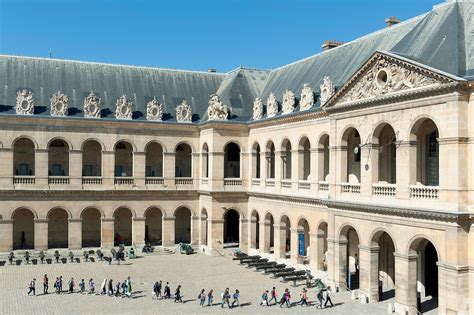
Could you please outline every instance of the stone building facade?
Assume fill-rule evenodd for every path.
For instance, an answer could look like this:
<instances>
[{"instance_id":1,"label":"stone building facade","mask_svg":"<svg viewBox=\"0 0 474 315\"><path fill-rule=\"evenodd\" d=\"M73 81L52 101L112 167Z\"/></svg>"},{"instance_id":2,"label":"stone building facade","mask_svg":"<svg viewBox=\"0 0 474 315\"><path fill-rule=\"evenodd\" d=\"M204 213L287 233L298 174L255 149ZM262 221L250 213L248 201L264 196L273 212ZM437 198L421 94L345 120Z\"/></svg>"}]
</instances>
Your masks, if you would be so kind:
<instances>
[{"instance_id":1,"label":"stone building facade","mask_svg":"<svg viewBox=\"0 0 474 315\"><path fill-rule=\"evenodd\" d=\"M167 247L183 241L198 245L202 253L220 254L225 246L236 245L243 250L328 272L328 279L340 288L359 287L359 297L373 303L394 295L396 312L416 314L417 298L437 306L441 314L474 314L474 242L473 181L474 131L469 124L474 120L474 86L474 50L472 46L474 4L470 1L448 1L428 13L272 71L241 68L226 74L156 69L12 56L0 56L0 80L5 84L0 97L0 251L30 249L112 247L119 237L125 245L142 246L146 242Z\"/></svg>"}]
</instances>

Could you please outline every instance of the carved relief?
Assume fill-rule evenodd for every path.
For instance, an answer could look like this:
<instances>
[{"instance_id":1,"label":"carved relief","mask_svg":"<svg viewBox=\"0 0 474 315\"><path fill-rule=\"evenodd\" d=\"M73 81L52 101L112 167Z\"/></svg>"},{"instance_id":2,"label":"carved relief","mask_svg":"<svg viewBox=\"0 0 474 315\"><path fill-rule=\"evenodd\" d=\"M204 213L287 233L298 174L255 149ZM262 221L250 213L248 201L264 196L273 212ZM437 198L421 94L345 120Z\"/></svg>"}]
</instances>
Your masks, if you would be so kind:
<instances>
[{"instance_id":1,"label":"carved relief","mask_svg":"<svg viewBox=\"0 0 474 315\"><path fill-rule=\"evenodd\" d=\"M59 91L52 95L51 100L50 99L51 105L50 112L52 116L67 116L68 112L68 106L69 100L68 96L67 96Z\"/></svg>"},{"instance_id":2,"label":"carved relief","mask_svg":"<svg viewBox=\"0 0 474 315\"><path fill-rule=\"evenodd\" d=\"M302 111L310 109L314 104L314 94L313 89L308 85L310 84L304 84L301 94L300 101L300 111Z\"/></svg>"},{"instance_id":3,"label":"carved relief","mask_svg":"<svg viewBox=\"0 0 474 315\"><path fill-rule=\"evenodd\" d=\"M335 88L333 83L331 79L327 76L326 75L323 79L323 84L320 85L320 98L321 106L324 106L327 101L331 98L335 91Z\"/></svg>"},{"instance_id":4,"label":"carved relief","mask_svg":"<svg viewBox=\"0 0 474 315\"><path fill-rule=\"evenodd\" d=\"M16 103L16 114L23 115L33 115L34 113L34 108L35 102L33 97L33 93L29 90L25 89L22 90L17 92Z\"/></svg>"},{"instance_id":5,"label":"carved relief","mask_svg":"<svg viewBox=\"0 0 474 315\"><path fill-rule=\"evenodd\" d=\"M340 100L340 103L347 102L380 96L385 94L392 93L414 88L432 85L440 84L440 82L434 78L428 76L413 68L413 69L408 68L401 64L400 64L386 60L383 56L378 56L374 65L356 81Z\"/></svg>"},{"instance_id":6,"label":"carved relief","mask_svg":"<svg viewBox=\"0 0 474 315\"><path fill-rule=\"evenodd\" d=\"M293 92L289 90L286 90L283 95L282 113L285 114L286 114L290 113L294 111L295 103L295 97Z\"/></svg>"},{"instance_id":7,"label":"carved relief","mask_svg":"<svg viewBox=\"0 0 474 315\"><path fill-rule=\"evenodd\" d=\"M208 113L208 120L226 120L228 116L229 112L227 105L224 105L220 99L219 95L214 94L212 96L211 94L208 104L207 115Z\"/></svg>"},{"instance_id":8,"label":"carved relief","mask_svg":"<svg viewBox=\"0 0 474 315\"><path fill-rule=\"evenodd\" d=\"M117 99L116 106L116 110L115 117L118 119L124 119L131 120L132 118L132 101L125 96L127 95L122 95L121 97Z\"/></svg>"},{"instance_id":9,"label":"carved relief","mask_svg":"<svg viewBox=\"0 0 474 315\"><path fill-rule=\"evenodd\" d=\"M161 121L163 116L163 105L158 102L155 97L152 100L147 103L147 120L150 121Z\"/></svg>"},{"instance_id":10,"label":"carved relief","mask_svg":"<svg viewBox=\"0 0 474 315\"><path fill-rule=\"evenodd\" d=\"M267 100L267 117L274 117L278 112L278 102L276 98L273 93L270 93L270 94Z\"/></svg>"},{"instance_id":11,"label":"carved relief","mask_svg":"<svg viewBox=\"0 0 474 315\"><path fill-rule=\"evenodd\" d=\"M91 91L88 96L84 99L84 117L89 118L99 118L101 117L100 113L101 109L101 100L95 93Z\"/></svg>"},{"instance_id":12,"label":"carved relief","mask_svg":"<svg viewBox=\"0 0 474 315\"><path fill-rule=\"evenodd\" d=\"M261 99L257 97L254 101L253 106L253 119L256 120L262 119L263 115L263 103Z\"/></svg>"},{"instance_id":13,"label":"carved relief","mask_svg":"<svg viewBox=\"0 0 474 315\"><path fill-rule=\"evenodd\" d=\"M186 100L182 100L184 101L176 108L176 118L178 122L192 122L192 110L190 106L188 105Z\"/></svg>"}]
</instances>

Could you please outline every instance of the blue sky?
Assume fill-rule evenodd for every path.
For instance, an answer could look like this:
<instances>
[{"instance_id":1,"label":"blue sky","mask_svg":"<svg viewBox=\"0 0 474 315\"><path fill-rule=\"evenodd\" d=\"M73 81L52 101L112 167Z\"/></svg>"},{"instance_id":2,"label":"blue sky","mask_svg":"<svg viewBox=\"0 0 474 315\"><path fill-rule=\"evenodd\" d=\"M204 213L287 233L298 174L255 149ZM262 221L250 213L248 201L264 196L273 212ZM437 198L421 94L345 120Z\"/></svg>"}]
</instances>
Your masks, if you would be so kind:
<instances>
[{"instance_id":1,"label":"blue sky","mask_svg":"<svg viewBox=\"0 0 474 315\"><path fill-rule=\"evenodd\" d=\"M47 57L51 47L54 58L159 67L198 70L217 68L219 72L225 72L240 66L270 69L307 57L321 51L321 43L327 39L349 41L384 27L384 19L392 15L405 20L428 11L444 0L298 0L130 0L126 1L114 0L0 0L0 53L33 56Z\"/></svg>"}]
</instances>

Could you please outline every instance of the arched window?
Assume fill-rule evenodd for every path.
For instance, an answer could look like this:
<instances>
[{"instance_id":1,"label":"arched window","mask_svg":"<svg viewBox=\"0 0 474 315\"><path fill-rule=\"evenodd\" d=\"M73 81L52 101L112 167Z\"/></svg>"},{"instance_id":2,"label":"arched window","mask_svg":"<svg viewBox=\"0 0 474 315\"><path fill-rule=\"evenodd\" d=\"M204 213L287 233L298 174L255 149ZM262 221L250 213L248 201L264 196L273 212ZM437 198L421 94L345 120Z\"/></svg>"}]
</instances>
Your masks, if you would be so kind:
<instances>
[{"instance_id":1,"label":"arched window","mask_svg":"<svg viewBox=\"0 0 474 315\"><path fill-rule=\"evenodd\" d=\"M89 140L83 145L82 162L83 163L82 168L82 176L101 176L102 172L102 147L97 141L93 140Z\"/></svg>"},{"instance_id":2,"label":"arched window","mask_svg":"<svg viewBox=\"0 0 474 315\"><path fill-rule=\"evenodd\" d=\"M225 148L224 165L224 178L240 178L240 149L238 145L232 142L228 144L227 144Z\"/></svg>"},{"instance_id":3,"label":"arched window","mask_svg":"<svg viewBox=\"0 0 474 315\"><path fill-rule=\"evenodd\" d=\"M49 176L69 176L69 147L67 143L63 140L59 139L55 139L49 144L48 152Z\"/></svg>"},{"instance_id":4,"label":"arched window","mask_svg":"<svg viewBox=\"0 0 474 315\"><path fill-rule=\"evenodd\" d=\"M269 141L266 147L266 153L265 151L267 166L266 164L267 172L267 178L270 179L274 179L275 177L275 147L272 141Z\"/></svg>"},{"instance_id":5,"label":"arched window","mask_svg":"<svg viewBox=\"0 0 474 315\"><path fill-rule=\"evenodd\" d=\"M121 141L116 144L115 149L115 177L133 177L133 149L130 143L125 141Z\"/></svg>"},{"instance_id":6,"label":"arched window","mask_svg":"<svg viewBox=\"0 0 474 315\"><path fill-rule=\"evenodd\" d=\"M298 154L299 158L299 179L302 180L308 180L308 178L311 173L311 148L309 140L305 137L303 137L300 141L299 146L299 150Z\"/></svg>"},{"instance_id":7,"label":"arched window","mask_svg":"<svg viewBox=\"0 0 474 315\"><path fill-rule=\"evenodd\" d=\"M329 148L329 139L330 141L329 135L325 134L320 137L318 148L318 180L321 181L327 181L327 178L329 174L330 153Z\"/></svg>"},{"instance_id":8,"label":"arched window","mask_svg":"<svg viewBox=\"0 0 474 315\"><path fill-rule=\"evenodd\" d=\"M260 179L261 177L261 162L260 158L261 152L260 147L258 143L256 143L253 145L252 154L252 178Z\"/></svg>"},{"instance_id":9,"label":"arched window","mask_svg":"<svg viewBox=\"0 0 474 315\"><path fill-rule=\"evenodd\" d=\"M13 171L15 176L35 176L35 146L33 142L29 139L25 138L21 138L14 143L13 150L13 160L14 158Z\"/></svg>"},{"instance_id":10,"label":"arched window","mask_svg":"<svg viewBox=\"0 0 474 315\"><path fill-rule=\"evenodd\" d=\"M148 144L146 148L146 158L145 177L163 177L163 148L159 143L153 142Z\"/></svg>"},{"instance_id":11,"label":"arched window","mask_svg":"<svg viewBox=\"0 0 474 315\"><path fill-rule=\"evenodd\" d=\"M342 145L347 147L343 154L343 159L342 171L343 169L342 177L342 181L353 183L360 183L361 167L361 146L360 148L361 141L359 133L355 128L350 128L343 134Z\"/></svg>"},{"instance_id":12,"label":"arched window","mask_svg":"<svg viewBox=\"0 0 474 315\"><path fill-rule=\"evenodd\" d=\"M291 144L289 140L285 140L282 144L282 149L281 147L282 154L281 159L282 157L282 170L283 174L282 178L290 180L291 178L292 158L291 153L292 155L291 148Z\"/></svg>"},{"instance_id":13,"label":"arched window","mask_svg":"<svg viewBox=\"0 0 474 315\"><path fill-rule=\"evenodd\" d=\"M427 186L439 186L439 146L438 139L439 135L437 125L430 119L420 119L413 127L411 134L411 139L416 141L416 182L420 183Z\"/></svg>"},{"instance_id":14,"label":"arched window","mask_svg":"<svg viewBox=\"0 0 474 315\"><path fill-rule=\"evenodd\" d=\"M202 154L202 175L204 178L208 178L209 176L209 151L208 146L206 143L203 145Z\"/></svg>"},{"instance_id":15,"label":"arched window","mask_svg":"<svg viewBox=\"0 0 474 315\"><path fill-rule=\"evenodd\" d=\"M192 177L192 151L189 145L182 143L176 147L175 154L175 177Z\"/></svg>"}]
</instances>

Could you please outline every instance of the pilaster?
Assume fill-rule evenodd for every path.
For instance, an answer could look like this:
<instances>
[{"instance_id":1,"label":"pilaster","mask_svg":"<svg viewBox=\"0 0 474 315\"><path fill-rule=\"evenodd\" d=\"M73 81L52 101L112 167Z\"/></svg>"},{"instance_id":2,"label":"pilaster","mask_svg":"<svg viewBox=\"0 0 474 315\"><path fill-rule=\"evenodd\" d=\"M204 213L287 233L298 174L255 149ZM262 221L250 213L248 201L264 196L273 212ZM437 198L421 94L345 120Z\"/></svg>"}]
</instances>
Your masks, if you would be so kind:
<instances>
[{"instance_id":1,"label":"pilaster","mask_svg":"<svg viewBox=\"0 0 474 315\"><path fill-rule=\"evenodd\" d=\"M146 218L144 217L135 217L137 218L133 218L132 245L136 247L143 247L145 244L145 233L146 227L145 229L146 223Z\"/></svg>"},{"instance_id":2,"label":"pilaster","mask_svg":"<svg viewBox=\"0 0 474 315\"><path fill-rule=\"evenodd\" d=\"M114 247L114 218L102 218L101 225L101 247L105 249Z\"/></svg>"},{"instance_id":3,"label":"pilaster","mask_svg":"<svg viewBox=\"0 0 474 315\"><path fill-rule=\"evenodd\" d=\"M82 219L78 218L74 219L68 219L68 245L70 250L78 250L82 248Z\"/></svg>"},{"instance_id":4,"label":"pilaster","mask_svg":"<svg viewBox=\"0 0 474 315\"><path fill-rule=\"evenodd\" d=\"M12 250L13 250L13 220L0 220L0 252L8 252Z\"/></svg>"},{"instance_id":5,"label":"pilaster","mask_svg":"<svg viewBox=\"0 0 474 315\"><path fill-rule=\"evenodd\" d=\"M14 157L13 150L8 148L0 148L0 160L2 164L0 168L0 188L8 189L13 187L13 175L14 177L13 167L14 163L13 159Z\"/></svg>"},{"instance_id":6,"label":"pilaster","mask_svg":"<svg viewBox=\"0 0 474 315\"><path fill-rule=\"evenodd\" d=\"M48 248L48 220L46 219L34 219L34 246L36 251L47 250Z\"/></svg>"},{"instance_id":7,"label":"pilaster","mask_svg":"<svg viewBox=\"0 0 474 315\"><path fill-rule=\"evenodd\" d=\"M163 246L174 246L175 244L175 217L163 217L163 243L162 241Z\"/></svg>"}]
</instances>

